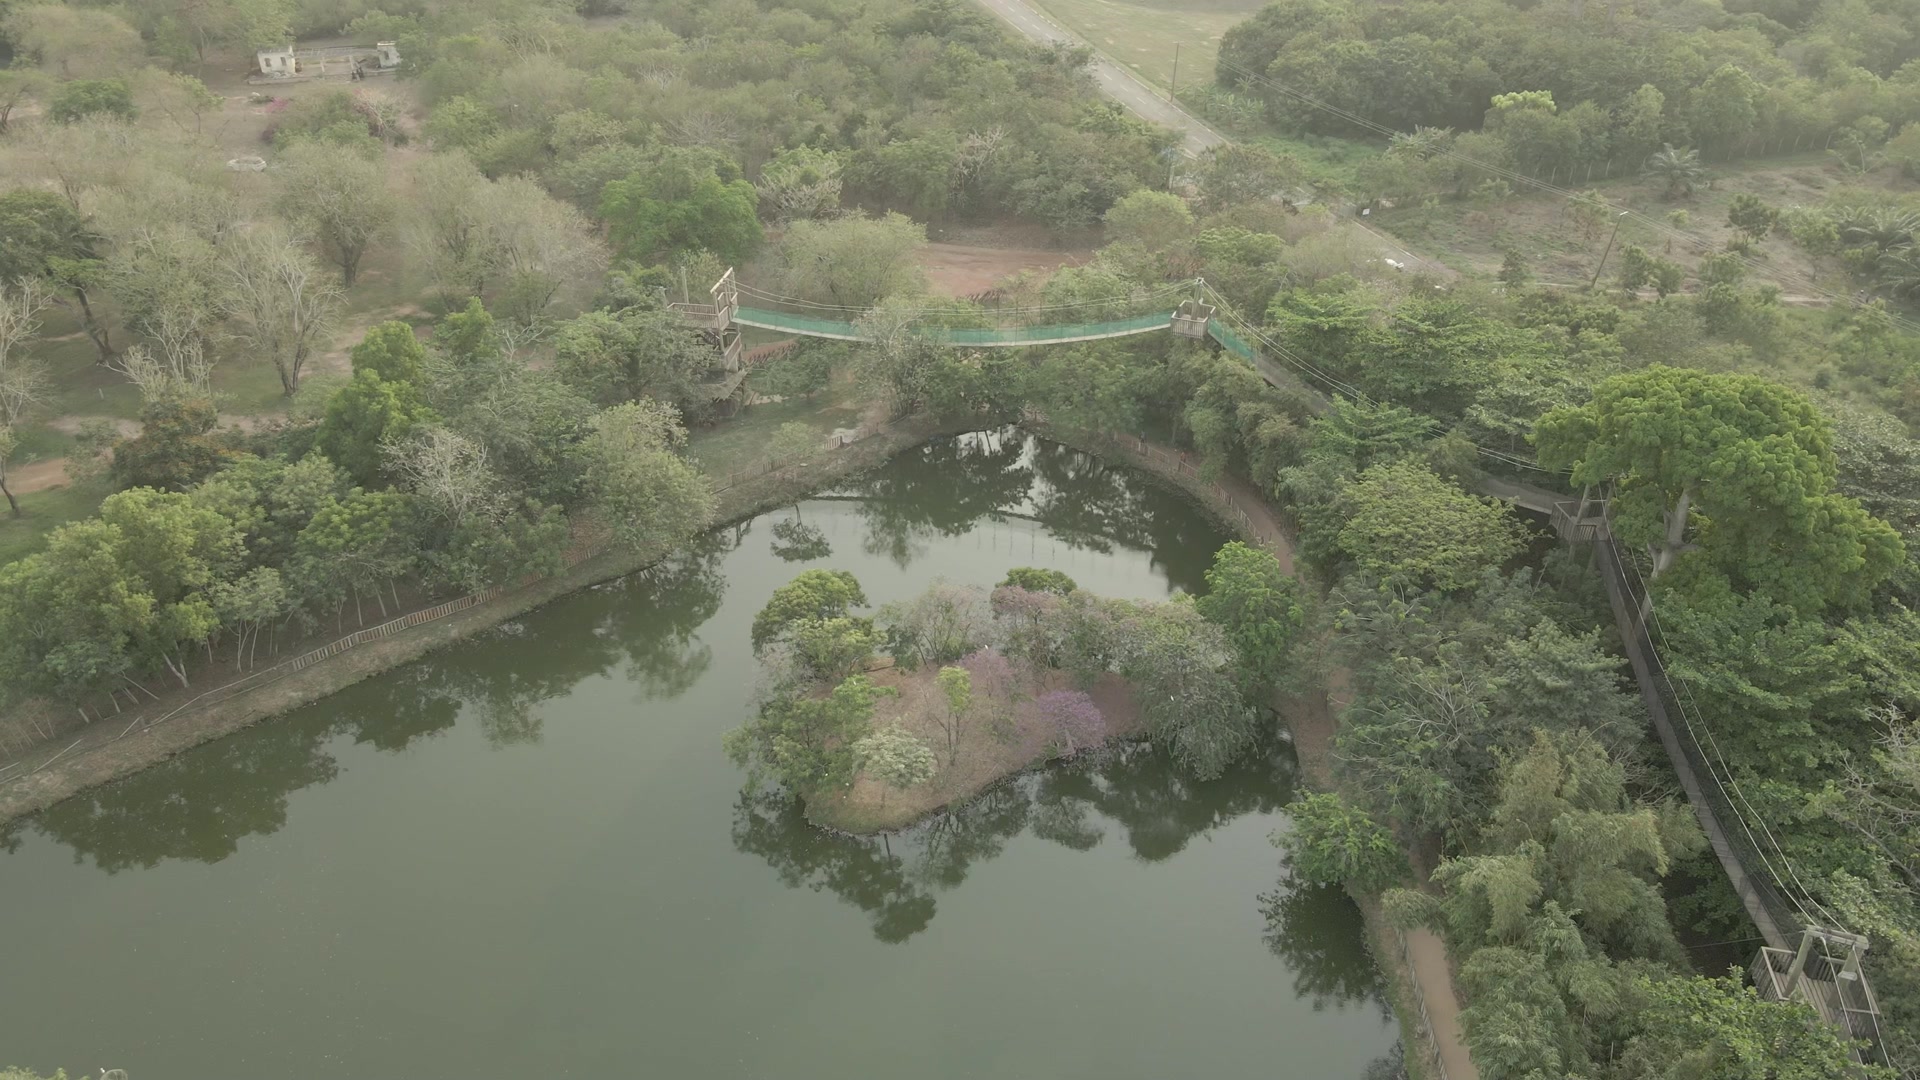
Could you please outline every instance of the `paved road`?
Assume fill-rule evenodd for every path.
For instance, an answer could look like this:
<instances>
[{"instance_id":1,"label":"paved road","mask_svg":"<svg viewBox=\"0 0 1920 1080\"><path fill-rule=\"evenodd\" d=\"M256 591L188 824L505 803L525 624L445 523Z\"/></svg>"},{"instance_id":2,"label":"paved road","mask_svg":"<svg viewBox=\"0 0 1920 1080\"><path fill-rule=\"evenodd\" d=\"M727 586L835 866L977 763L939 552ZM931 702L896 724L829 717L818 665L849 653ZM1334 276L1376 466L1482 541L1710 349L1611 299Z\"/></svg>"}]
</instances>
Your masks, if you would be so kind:
<instances>
[{"instance_id":1,"label":"paved road","mask_svg":"<svg viewBox=\"0 0 1920 1080\"><path fill-rule=\"evenodd\" d=\"M1229 141L1197 118L1167 100L1164 94L1095 49L1090 71L1101 91L1141 118L1183 133L1182 148L1191 158ZM1089 43L1022 0L979 0L982 4L1032 40L1043 44L1058 41L1091 48Z\"/></svg>"}]
</instances>

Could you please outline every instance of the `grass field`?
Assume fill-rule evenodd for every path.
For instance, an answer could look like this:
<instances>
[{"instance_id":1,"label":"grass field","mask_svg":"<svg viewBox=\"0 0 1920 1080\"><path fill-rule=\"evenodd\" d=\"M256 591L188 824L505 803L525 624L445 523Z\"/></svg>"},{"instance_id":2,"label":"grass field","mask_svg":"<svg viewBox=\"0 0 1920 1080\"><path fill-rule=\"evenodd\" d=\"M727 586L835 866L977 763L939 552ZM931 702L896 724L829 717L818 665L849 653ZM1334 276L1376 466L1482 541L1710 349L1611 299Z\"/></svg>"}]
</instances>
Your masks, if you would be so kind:
<instances>
[{"instance_id":1,"label":"grass field","mask_svg":"<svg viewBox=\"0 0 1920 1080\"><path fill-rule=\"evenodd\" d=\"M4 500L0 500L0 566L39 550L47 534L60 525L88 516L97 510L102 499L111 492L110 482L103 478L49 489L21 497L23 516L16 518L7 513Z\"/></svg>"},{"instance_id":2,"label":"grass field","mask_svg":"<svg viewBox=\"0 0 1920 1080\"><path fill-rule=\"evenodd\" d=\"M1175 42L1180 42L1178 80L1181 85L1212 82L1221 34L1264 6L1263 0L1204 0L1198 3L1163 0L1153 4L1131 0L1034 0L1034 5L1155 85L1166 87L1174 83Z\"/></svg>"}]
</instances>

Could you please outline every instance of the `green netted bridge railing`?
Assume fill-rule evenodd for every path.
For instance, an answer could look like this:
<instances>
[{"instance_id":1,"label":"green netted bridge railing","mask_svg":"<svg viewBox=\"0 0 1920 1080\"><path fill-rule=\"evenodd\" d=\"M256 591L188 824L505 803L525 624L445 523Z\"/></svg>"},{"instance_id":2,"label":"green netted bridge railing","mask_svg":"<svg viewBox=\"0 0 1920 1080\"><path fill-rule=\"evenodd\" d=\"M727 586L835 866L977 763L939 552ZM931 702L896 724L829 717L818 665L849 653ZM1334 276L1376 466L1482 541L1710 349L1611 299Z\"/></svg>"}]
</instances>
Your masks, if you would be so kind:
<instances>
[{"instance_id":1,"label":"green netted bridge railing","mask_svg":"<svg viewBox=\"0 0 1920 1080\"><path fill-rule=\"evenodd\" d=\"M1266 380L1280 386L1299 387L1298 381L1216 314L1219 308L1196 298L1180 302L1177 307L1114 319L1037 325L1009 324L984 327L955 327L921 324L912 328L913 335L945 345L968 347L1019 347L1091 341L1165 331L1191 339L1212 338L1230 353L1249 363ZM693 326L713 336L727 358L729 370L738 366L741 355L737 326L746 326L799 336L858 342L872 341L872 331L849 319L797 314L769 308L740 306L743 289L730 268L710 291L712 303L683 302L669 305ZM1209 292L1201 279L1187 284Z\"/></svg>"},{"instance_id":2,"label":"green netted bridge railing","mask_svg":"<svg viewBox=\"0 0 1920 1080\"><path fill-rule=\"evenodd\" d=\"M1173 314L1160 312L1113 320L1064 324L970 328L944 327L916 327L915 336L952 346L1009 347L1089 341L1167 330L1172 324ZM850 341L869 341L872 337L853 323L748 307L734 308L733 323L804 336Z\"/></svg>"}]
</instances>

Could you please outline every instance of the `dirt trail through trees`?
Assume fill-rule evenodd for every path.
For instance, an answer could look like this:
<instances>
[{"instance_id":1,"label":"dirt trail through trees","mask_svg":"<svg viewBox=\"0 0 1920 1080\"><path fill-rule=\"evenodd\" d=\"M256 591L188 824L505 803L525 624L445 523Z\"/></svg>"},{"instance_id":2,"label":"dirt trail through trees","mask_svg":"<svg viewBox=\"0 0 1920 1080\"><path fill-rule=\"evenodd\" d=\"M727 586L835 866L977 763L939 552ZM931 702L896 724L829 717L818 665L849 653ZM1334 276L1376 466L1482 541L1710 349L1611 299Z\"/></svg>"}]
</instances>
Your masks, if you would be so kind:
<instances>
[{"instance_id":1,"label":"dirt trail through trees","mask_svg":"<svg viewBox=\"0 0 1920 1080\"><path fill-rule=\"evenodd\" d=\"M1445 944L1431 931L1420 927L1405 934L1416 989L1421 997L1447 1080L1478 1080L1479 1074L1468 1053L1459 1019L1461 1007L1453 989L1451 966ZM1314 787L1332 790L1331 748L1337 725L1334 717L1350 700L1350 688L1345 670L1330 670L1325 689L1316 689L1287 702L1282 711L1289 720L1300 768ZM1225 476L1216 482L1245 514L1254 537L1270 549L1289 572L1293 570L1292 538L1259 489L1237 477ZM1158 474L1191 483L1179 470L1143 461ZM1197 459L1169 447L1156 446L1157 451L1200 465ZM1409 1053L1424 1053L1426 1048L1409 1048Z\"/></svg>"}]
</instances>

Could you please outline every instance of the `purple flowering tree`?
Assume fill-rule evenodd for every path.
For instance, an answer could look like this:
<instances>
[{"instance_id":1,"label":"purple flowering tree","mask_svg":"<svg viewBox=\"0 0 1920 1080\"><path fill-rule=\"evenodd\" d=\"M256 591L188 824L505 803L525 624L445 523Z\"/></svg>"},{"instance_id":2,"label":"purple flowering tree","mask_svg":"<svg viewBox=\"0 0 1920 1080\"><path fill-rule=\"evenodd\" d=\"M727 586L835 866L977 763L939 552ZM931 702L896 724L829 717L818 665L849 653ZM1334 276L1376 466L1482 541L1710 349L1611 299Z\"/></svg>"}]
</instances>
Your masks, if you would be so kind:
<instances>
[{"instance_id":1,"label":"purple flowering tree","mask_svg":"<svg viewBox=\"0 0 1920 1080\"><path fill-rule=\"evenodd\" d=\"M1105 719L1100 709L1086 692L1070 689L1053 691L1036 698L1034 706L1045 731L1059 739L1068 755L1098 744L1107 736Z\"/></svg>"}]
</instances>

